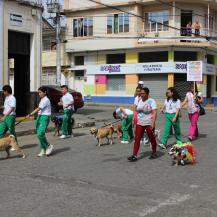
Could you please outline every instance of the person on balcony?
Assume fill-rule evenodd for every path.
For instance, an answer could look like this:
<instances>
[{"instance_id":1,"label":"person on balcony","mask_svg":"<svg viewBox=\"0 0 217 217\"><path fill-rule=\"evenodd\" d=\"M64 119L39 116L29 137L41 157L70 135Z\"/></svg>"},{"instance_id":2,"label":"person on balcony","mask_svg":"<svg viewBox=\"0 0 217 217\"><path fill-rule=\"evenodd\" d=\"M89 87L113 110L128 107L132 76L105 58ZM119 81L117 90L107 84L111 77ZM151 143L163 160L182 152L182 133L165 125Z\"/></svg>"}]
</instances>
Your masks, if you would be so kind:
<instances>
[{"instance_id":1,"label":"person on balcony","mask_svg":"<svg viewBox=\"0 0 217 217\"><path fill-rule=\"evenodd\" d=\"M193 23L189 22L186 27L187 32L187 36L191 36L192 34L192 24Z\"/></svg>"},{"instance_id":2,"label":"person on balcony","mask_svg":"<svg viewBox=\"0 0 217 217\"><path fill-rule=\"evenodd\" d=\"M195 37L201 36L200 35L200 33L201 25L197 19L196 21L193 27L194 27L195 33Z\"/></svg>"}]
</instances>

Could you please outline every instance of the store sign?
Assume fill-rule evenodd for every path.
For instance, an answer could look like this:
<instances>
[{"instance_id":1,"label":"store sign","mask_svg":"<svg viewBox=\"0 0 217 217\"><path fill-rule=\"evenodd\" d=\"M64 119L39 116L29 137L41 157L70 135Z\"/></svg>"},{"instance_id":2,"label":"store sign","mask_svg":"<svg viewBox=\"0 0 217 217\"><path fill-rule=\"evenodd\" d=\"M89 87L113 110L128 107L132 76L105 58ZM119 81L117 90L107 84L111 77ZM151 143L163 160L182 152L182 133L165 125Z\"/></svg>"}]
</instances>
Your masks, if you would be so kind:
<instances>
[{"instance_id":1,"label":"store sign","mask_svg":"<svg viewBox=\"0 0 217 217\"><path fill-rule=\"evenodd\" d=\"M187 63L183 62L155 62L153 63L148 63L128 64L115 64L95 65L88 65L87 68L87 74L90 75L111 74L142 74L163 73L187 73ZM216 70L216 66L207 64L205 70L206 68L206 74L215 74Z\"/></svg>"},{"instance_id":2,"label":"store sign","mask_svg":"<svg viewBox=\"0 0 217 217\"><path fill-rule=\"evenodd\" d=\"M23 20L22 15L12 14L10 14L10 24L13 26L22 26L23 22Z\"/></svg>"},{"instance_id":3,"label":"store sign","mask_svg":"<svg viewBox=\"0 0 217 217\"><path fill-rule=\"evenodd\" d=\"M202 81L203 79L202 80L203 70L203 62L201 61L188 61L187 64L187 81Z\"/></svg>"}]
</instances>

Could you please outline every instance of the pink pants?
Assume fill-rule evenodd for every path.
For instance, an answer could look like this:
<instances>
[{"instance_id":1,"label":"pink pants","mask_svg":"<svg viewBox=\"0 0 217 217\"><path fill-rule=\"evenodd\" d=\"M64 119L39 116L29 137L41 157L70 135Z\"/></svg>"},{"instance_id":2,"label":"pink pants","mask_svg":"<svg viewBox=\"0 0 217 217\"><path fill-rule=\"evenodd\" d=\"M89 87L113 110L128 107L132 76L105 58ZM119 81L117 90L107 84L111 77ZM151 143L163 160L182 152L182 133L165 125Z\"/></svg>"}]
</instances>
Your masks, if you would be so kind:
<instances>
[{"instance_id":1,"label":"pink pants","mask_svg":"<svg viewBox=\"0 0 217 217\"><path fill-rule=\"evenodd\" d=\"M151 126L144 126L136 125L135 140L133 151L133 155L136 156L137 156L140 146L140 142L142 137L143 136L145 131L146 131L148 137L151 143L152 148L152 152L155 153L156 153L157 143L152 129Z\"/></svg>"},{"instance_id":2,"label":"pink pants","mask_svg":"<svg viewBox=\"0 0 217 217\"><path fill-rule=\"evenodd\" d=\"M194 139L199 136L198 126L197 125L199 118L200 115L199 112L196 112L192 114L189 114L190 126L188 136Z\"/></svg>"}]
</instances>

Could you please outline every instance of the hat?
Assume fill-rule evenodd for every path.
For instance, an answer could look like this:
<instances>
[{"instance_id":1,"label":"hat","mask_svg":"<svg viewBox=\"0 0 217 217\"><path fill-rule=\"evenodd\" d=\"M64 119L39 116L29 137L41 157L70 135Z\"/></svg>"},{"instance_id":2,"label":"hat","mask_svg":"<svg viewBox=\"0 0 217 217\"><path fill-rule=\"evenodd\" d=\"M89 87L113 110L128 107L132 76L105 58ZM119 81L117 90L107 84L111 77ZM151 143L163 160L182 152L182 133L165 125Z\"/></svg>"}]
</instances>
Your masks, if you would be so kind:
<instances>
[{"instance_id":1,"label":"hat","mask_svg":"<svg viewBox=\"0 0 217 217\"><path fill-rule=\"evenodd\" d=\"M143 85L144 85L144 81L139 81L138 84Z\"/></svg>"}]
</instances>

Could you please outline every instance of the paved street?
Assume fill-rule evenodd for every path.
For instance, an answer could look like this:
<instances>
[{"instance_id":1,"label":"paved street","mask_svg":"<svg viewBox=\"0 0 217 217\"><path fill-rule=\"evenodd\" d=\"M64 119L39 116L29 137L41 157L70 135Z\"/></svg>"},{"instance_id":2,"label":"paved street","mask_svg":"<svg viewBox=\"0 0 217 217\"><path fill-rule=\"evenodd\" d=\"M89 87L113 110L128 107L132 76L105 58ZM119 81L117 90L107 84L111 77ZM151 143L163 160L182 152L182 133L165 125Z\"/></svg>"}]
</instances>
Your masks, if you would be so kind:
<instances>
[{"instance_id":1,"label":"paved street","mask_svg":"<svg viewBox=\"0 0 217 217\"><path fill-rule=\"evenodd\" d=\"M217 141L216 131L217 123L217 113L207 111L207 115L201 118L199 125L201 136L195 143L198 151L198 163L194 166L171 166L171 161L166 151L159 150L159 158L155 160L148 160L150 152L149 147L142 146L140 152L140 160L135 163L130 163L125 159L132 153L132 144L119 144L116 138L115 145L106 145L100 148L96 146L96 141L90 136L88 128L78 129L74 131L76 137L72 139L62 140L53 137L52 133L48 134L49 141L56 147L53 156L40 159L36 157L39 150L35 135L31 136L19 137L19 143L27 154L27 159L19 159L14 151L10 160L4 160L5 152L0 152L1 164L0 183L1 187L0 206L0 217L105 217L200 217L217 217L217 211ZM112 109L108 108L88 106L77 113L91 120L95 120L98 127L108 120L112 120ZM187 114L183 111L182 124L182 132L186 136L188 125ZM158 128L162 129L163 117L159 114ZM174 139L169 140L171 144Z\"/></svg>"}]
</instances>

